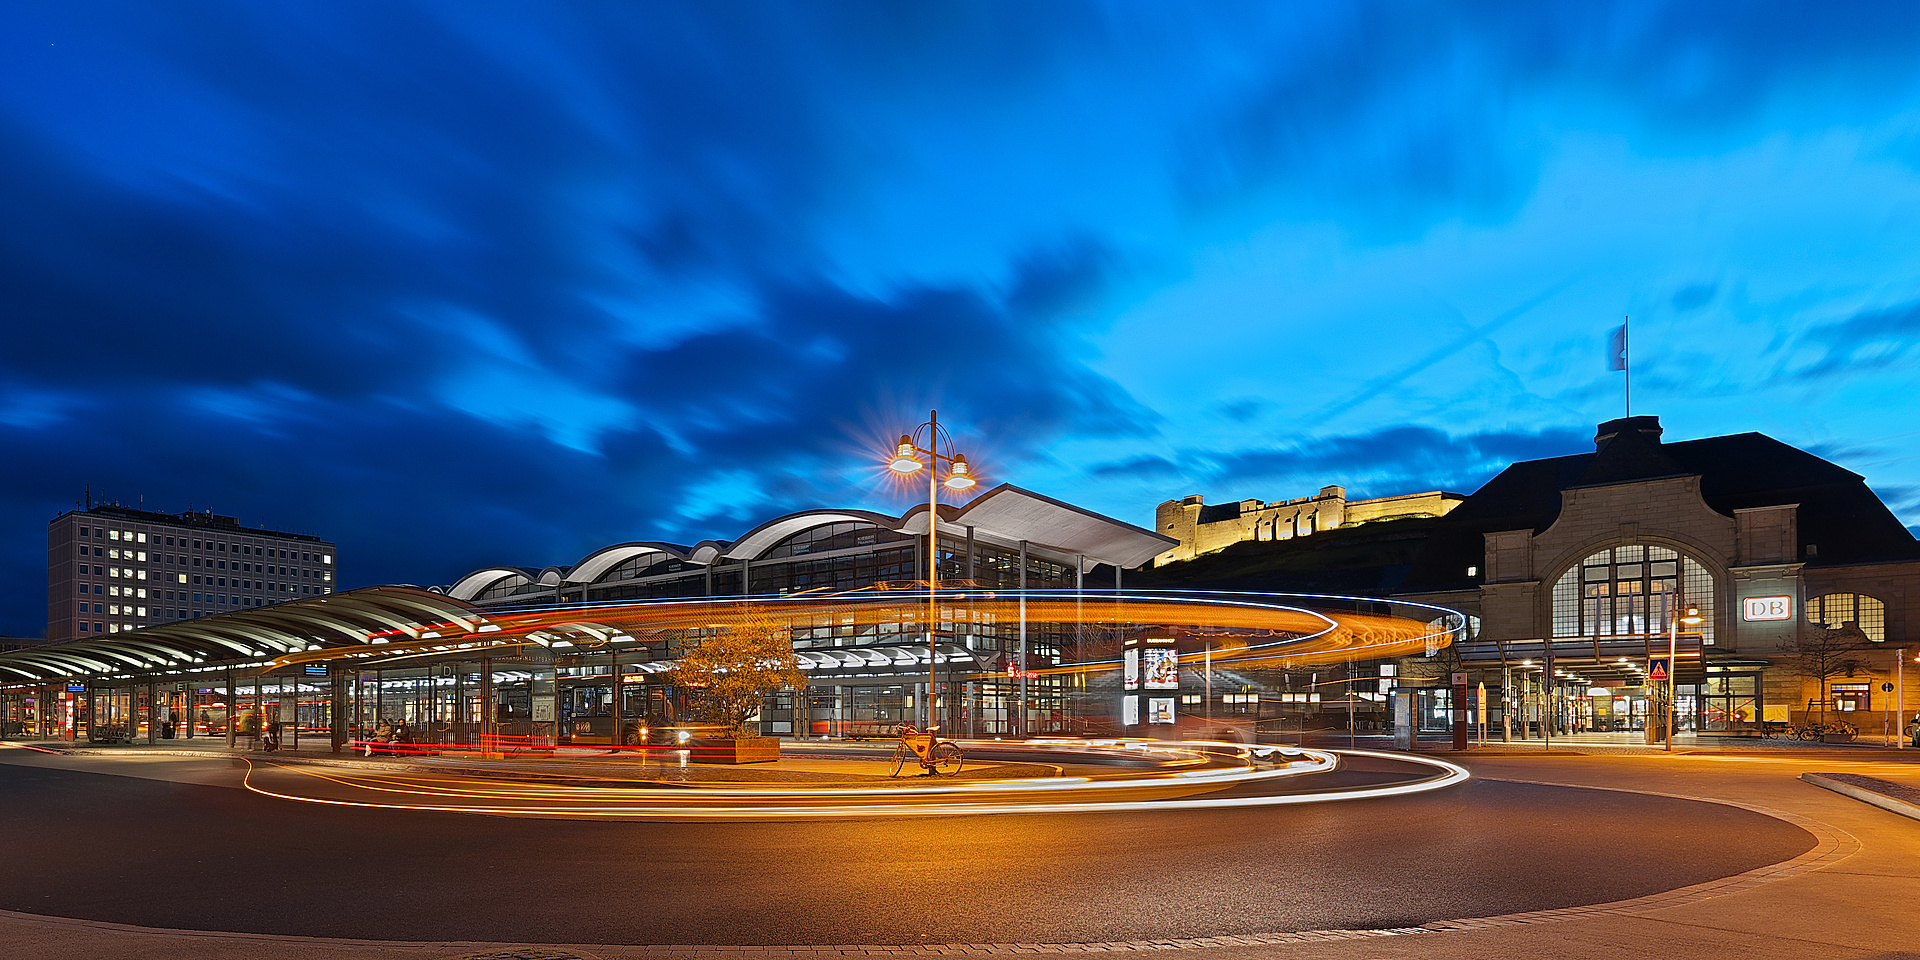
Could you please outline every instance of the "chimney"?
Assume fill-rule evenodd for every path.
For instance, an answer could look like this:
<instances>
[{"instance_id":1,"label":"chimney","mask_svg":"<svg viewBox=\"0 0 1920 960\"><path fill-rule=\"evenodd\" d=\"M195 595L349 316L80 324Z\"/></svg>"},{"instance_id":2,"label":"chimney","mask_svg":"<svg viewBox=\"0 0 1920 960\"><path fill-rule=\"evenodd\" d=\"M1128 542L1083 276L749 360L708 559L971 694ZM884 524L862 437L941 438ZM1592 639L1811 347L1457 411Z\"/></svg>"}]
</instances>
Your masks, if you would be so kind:
<instances>
[{"instance_id":1,"label":"chimney","mask_svg":"<svg viewBox=\"0 0 1920 960\"><path fill-rule=\"evenodd\" d=\"M1663 431L1657 416L1636 416L1607 421L1598 425L1596 435L1594 439L1597 451L1622 431L1635 431L1645 436L1655 444L1660 444Z\"/></svg>"}]
</instances>

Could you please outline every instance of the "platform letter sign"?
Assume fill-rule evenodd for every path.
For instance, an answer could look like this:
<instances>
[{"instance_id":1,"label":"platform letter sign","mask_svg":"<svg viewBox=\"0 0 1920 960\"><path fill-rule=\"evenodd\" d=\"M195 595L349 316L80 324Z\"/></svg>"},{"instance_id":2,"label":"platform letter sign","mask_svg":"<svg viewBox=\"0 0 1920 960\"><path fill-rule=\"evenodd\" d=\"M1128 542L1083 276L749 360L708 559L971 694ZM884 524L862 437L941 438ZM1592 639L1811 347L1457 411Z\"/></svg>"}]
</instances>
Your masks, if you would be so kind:
<instances>
[{"instance_id":1,"label":"platform letter sign","mask_svg":"<svg viewBox=\"0 0 1920 960\"><path fill-rule=\"evenodd\" d=\"M1743 599L1743 620L1748 621L1779 621L1792 619L1792 599L1788 596L1770 596L1768 597L1751 597Z\"/></svg>"}]
</instances>

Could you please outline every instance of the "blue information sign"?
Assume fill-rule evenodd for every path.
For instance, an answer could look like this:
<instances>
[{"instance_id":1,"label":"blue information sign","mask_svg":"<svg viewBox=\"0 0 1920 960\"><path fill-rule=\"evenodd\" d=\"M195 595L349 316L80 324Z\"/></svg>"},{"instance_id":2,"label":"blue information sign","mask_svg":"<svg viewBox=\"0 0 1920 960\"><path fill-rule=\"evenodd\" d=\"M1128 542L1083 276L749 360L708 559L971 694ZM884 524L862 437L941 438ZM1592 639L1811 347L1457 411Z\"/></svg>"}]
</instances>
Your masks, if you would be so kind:
<instances>
[{"instance_id":1,"label":"blue information sign","mask_svg":"<svg viewBox=\"0 0 1920 960\"><path fill-rule=\"evenodd\" d=\"M1648 679L1655 681L1666 681L1670 675L1670 659L1665 657L1655 657L1649 659Z\"/></svg>"},{"instance_id":2,"label":"blue information sign","mask_svg":"<svg viewBox=\"0 0 1920 960\"><path fill-rule=\"evenodd\" d=\"M328 666L324 664L306 664L304 667L305 676L320 677L328 676Z\"/></svg>"}]
</instances>

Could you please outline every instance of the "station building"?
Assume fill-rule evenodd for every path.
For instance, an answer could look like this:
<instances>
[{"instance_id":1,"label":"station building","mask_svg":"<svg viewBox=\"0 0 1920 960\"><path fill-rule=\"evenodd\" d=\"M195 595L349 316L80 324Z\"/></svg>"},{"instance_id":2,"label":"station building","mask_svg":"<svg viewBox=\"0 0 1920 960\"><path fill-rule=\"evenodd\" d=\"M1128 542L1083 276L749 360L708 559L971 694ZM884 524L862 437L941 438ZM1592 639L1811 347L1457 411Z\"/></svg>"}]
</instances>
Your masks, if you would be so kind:
<instances>
[{"instance_id":1,"label":"station building","mask_svg":"<svg viewBox=\"0 0 1920 960\"><path fill-rule=\"evenodd\" d=\"M675 641L632 636L595 618L594 610L637 600L784 596L923 588L929 576L929 536L935 538L938 583L948 590L1091 591L1120 587L1120 571L1143 564L1174 542L1169 538L1012 485L1001 485L958 507L916 508L900 516L864 510L808 510L770 520L732 539L685 545L647 541L614 543L565 566L488 566L443 587L375 586L127 631L0 654L0 711L15 730L53 737L85 737L101 731L143 739L163 735L237 737L274 723L290 738L357 739L382 721L406 726L419 743L463 744L503 737L550 745L627 743L637 728L676 720L663 675L676 653ZM1039 673L1079 657L1079 630L992 620L955 605L941 607L930 652L924 622L855 624L824 616L792 630L796 653L811 682L803 694L774 697L760 716L763 735L844 735L924 715L930 671L940 672L934 717L956 733L978 736L1067 731L1080 676ZM431 640L447 629L482 635L516 611L580 608L580 618L543 631L538 643L491 650L456 644L386 657L377 648L393 640ZM334 651L342 656L275 668L276 658Z\"/></svg>"},{"instance_id":2,"label":"station building","mask_svg":"<svg viewBox=\"0 0 1920 960\"><path fill-rule=\"evenodd\" d=\"M1648 664L1677 646L1675 694L1681 732L1755 735L1813 719L1843 717L1871 737L1920 704L1920 677L1911 664L1920 642L1920 544L1856 473L1756 432L1668 443L1656 416L1637 416L1599 424L1592 451L1512 464L1436 523L1396 595L1460 610L1471 617L1454 647L1473 680L1492 691L1496 732L1503 706L1519 735L1539 735L1544 718L1552 716L1558 730L1643 730L1657 684L1647 681ZM1701 624L1677 624L1674 610L1697 607Z\"/></svg>"}]
</instances>

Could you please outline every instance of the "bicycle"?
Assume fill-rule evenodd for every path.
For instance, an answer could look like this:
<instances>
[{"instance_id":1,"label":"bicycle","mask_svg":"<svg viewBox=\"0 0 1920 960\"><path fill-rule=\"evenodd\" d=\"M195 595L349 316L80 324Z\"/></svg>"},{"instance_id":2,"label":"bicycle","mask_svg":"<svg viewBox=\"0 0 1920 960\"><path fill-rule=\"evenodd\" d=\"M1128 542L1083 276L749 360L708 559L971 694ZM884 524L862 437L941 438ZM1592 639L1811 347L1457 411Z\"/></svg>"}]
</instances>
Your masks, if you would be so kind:
<instances>
[{"instance_id":1,"label":"bicycle","mask_svg":"<svg viewBox=\"0 0 1920 960\"><path fill-rule=\"evenodd\" d=\"M1812 723L1798 729L1797 736L1800 741L1810 741L1819 740L1829 735L1857 736L1859 730L1852 724L1842 719L1825 723Z\"/></svg>"},{"instance_id":2,"label":"bicycle","mask_svg":"<svg viewBox=\"0 0 1920 960\"><path fill-rule=\"evenodd\" d=\"M934 736L940 728L938 724L930 726L924 734L911 723L901 723L894 728L900 740L891 758L890 777L898 777L909 758L916 758L925 771L924 775L959 774L964 763L964 755L957 743Z\"/></svg>"}]
</instances>

